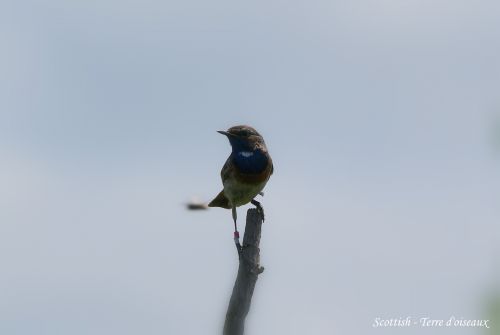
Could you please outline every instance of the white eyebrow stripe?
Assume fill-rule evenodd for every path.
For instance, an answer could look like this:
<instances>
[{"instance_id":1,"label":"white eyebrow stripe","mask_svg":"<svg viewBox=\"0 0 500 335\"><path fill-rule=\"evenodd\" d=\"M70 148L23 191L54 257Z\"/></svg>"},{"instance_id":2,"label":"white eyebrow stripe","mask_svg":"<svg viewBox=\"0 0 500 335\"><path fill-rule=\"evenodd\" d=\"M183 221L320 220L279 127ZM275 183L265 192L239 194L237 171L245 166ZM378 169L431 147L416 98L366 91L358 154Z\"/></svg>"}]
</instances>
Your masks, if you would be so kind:
<instances>
[{"instance_id":1,"label":"white eyebrow stripe","mask_svg":"<svg viewBox=\"0 0 500 335\"><path fill-rule=\"evenodd\" d=\"M240 154L238 155L240 155L247 158L252 156L254 154L253 152L243 151L238 153Z\"/></svg>"}]
</instances>

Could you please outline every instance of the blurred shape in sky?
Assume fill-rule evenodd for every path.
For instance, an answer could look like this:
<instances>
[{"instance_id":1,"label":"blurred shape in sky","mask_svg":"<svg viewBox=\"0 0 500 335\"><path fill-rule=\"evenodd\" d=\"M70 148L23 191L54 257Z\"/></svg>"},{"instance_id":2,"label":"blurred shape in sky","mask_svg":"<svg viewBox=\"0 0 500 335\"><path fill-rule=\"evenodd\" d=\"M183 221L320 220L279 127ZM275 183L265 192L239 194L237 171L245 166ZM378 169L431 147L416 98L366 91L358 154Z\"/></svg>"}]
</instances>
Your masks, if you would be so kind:
<instances>
[{"instance_id":1,"label":"blurred shape in sky","mask_svg":"<svg viewBox=\"0 0 500 335\"><path fill-rule=\"evenodd\" d=\"M186 203L186 206L188 210L207 210L208 208L208 207L207 203L202 201L197 197L192 197L190 201Z\"/></svg>"}]
</instances>

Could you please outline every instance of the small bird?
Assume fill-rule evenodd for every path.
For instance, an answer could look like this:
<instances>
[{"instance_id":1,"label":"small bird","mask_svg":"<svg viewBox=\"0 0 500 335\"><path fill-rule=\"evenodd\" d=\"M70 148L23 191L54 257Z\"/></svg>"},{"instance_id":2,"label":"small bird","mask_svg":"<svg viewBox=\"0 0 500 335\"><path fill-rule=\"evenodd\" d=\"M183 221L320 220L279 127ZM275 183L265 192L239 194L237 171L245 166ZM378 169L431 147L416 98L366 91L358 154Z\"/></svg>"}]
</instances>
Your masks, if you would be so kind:
<instances>
[{"instance_id":1,"label":"small bird","mask_svg":"<svg viewBox=\"0 0 500 335\"><path fill-rule=\"evenodd\" d=\"M228 209L232 209L232 213L235 229L235 241L239 236L237 228L237 215L236 208L250 202L258 208L264 220L264 212L260 203L253 198L259 194L263 195L262 191L273 172L273 164L265 143L263 138L254 128L244 125L230 127L227 131L217 131L227 137L232 147L232 151L225 163L221 171L221 177L223 185L223 190L207 205L210 207L219 207Z\"/></svg>"}]
</instances>

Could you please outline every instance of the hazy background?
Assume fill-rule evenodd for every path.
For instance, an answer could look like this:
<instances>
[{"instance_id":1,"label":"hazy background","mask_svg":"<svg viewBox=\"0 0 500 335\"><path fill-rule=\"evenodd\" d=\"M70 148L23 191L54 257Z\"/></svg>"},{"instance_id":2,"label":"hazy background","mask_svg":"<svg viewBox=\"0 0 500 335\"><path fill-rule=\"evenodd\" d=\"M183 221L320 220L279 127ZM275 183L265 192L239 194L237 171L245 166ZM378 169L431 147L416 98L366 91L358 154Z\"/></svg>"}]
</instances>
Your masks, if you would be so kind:
<instances>
[{"instance_id":1,"label":"hazy background","mask_svg":"<svg viewBox=\"0 0 500 335\"><path fill-rule=\"evenodd\" d=\"M219 172L230 150L226 139L214 131L238 124L251 124L264 135L276 167L263 201L267 216L262 235L262 264L267 268L258 282L247 326L249 334L486 334L482 329L372 329L374 317L490 318L500 291L500 7L497 0L261 1L74 1L50 0L46 1L6 1L0 3L0 333L6 335L219 334L237 269L230 212L219 208L204 212L187 212L183 205L194 194L208 201L222 189ZM238 209L242 219L246 208Z\"/></svg>"}]
</instances>

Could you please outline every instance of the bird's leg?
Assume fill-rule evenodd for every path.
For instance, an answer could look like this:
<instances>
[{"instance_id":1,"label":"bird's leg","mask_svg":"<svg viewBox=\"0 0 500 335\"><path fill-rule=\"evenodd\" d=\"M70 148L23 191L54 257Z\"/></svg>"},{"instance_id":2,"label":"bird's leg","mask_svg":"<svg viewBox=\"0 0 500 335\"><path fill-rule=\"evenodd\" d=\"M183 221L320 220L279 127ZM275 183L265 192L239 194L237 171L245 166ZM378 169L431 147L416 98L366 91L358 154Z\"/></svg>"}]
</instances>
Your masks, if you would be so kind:
<instances>
[{"instance_id":1,"label":"bird's leg","mask_svg":"<svg viewBox=\"0 0 500 335\"><path fill-rule=\"evenodd\" d=\"M237 229L237 214L236 207L232 207L232 217L234 222L234 226L235 232L239 231Z\"/></svg>"},{"instance_id":2,"label":"bird's leg","mask_svg":"<svg viewBox=\"0 0 500 335\"><path fill-rule=\"evenodd\" d=\"M239 239L239 233L237 229L237 214L236 207L232 207L232 215L234 223L234 242L238 252L238 255L241 256L241 250L242 248Z\"/></svg>"},{"instance_id":3,"label":"bird's leg","mask_svg":"<svg viewBox=\"0 0 500 335\"><path fill-rule=\"evenodd\" d=\"M262 221L266 220L265 219L264 210L261 204L257 200L253 199L252 198L251 202L254 206L255 205L258 211L261 215L262 217Z\"/></svg>"}]
</instances>

